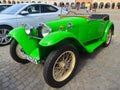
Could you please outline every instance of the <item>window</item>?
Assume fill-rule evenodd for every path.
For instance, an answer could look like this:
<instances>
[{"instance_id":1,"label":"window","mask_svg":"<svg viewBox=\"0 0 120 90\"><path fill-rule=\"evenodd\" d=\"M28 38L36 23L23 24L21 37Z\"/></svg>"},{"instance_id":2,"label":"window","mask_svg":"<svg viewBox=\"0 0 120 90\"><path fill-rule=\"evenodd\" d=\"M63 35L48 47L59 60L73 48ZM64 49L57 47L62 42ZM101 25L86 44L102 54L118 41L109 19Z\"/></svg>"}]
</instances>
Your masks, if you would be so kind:
<instances>
[{"instance_id":1,"label":"window","mask_svg":"<svg viewBox=\"0 0 120 90\"><path fill-rule=\"evenodd\" d=\"M40 13L39 9L39 5L30 5L32 6L29 6L24 10L27 11L30 13L28 14L39 13Z\"/></svg>"},{"instance_id":2,"label":"window","mask_svg":"<svg viewBox=\"0 0 120 90\"><path fill-rule=\"evenodd\" d=\"M0 11L1 11L7 8L8 7L12 6L10 5L0 5Z\"/></svg>"},{"instance_id":3,"label":"window","mask_svg":"<svg viewBox=\"0 0 120 90\"><path fill-rule=\"evenodd\" d=\"M24 7L26 4L16 4L8 8L1 12L3 14L13 14L17 13L20 9Z\"/></svg>"},{"instance_id":4,"label":"window","mask_svg":"<svg viewBox=\"0 0 120 90\"><path fill-rule=\"evenodd\" d=\"M41 5L41 13L47 13L54 12L58 11L58 9L52 6L48 5Z\"/></svg>"}]
</instances>

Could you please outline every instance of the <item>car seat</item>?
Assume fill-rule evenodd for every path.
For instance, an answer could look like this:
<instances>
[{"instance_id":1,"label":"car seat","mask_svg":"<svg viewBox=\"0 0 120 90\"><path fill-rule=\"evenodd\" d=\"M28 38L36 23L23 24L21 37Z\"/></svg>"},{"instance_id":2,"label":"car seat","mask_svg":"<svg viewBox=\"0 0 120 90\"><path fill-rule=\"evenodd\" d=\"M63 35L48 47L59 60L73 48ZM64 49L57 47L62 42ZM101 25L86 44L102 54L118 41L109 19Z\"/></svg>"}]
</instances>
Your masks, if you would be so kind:
<instances>
[{"instance_id":1,"label":"car seat","mask_svg":"<svg viewBox=\"0 0 120 90\"><path fill-rule=\"evenodd\" d=\"M32 13L32 12L31 8L28 8L28 12L31 13Z\"/></svg>"}]
</instances>

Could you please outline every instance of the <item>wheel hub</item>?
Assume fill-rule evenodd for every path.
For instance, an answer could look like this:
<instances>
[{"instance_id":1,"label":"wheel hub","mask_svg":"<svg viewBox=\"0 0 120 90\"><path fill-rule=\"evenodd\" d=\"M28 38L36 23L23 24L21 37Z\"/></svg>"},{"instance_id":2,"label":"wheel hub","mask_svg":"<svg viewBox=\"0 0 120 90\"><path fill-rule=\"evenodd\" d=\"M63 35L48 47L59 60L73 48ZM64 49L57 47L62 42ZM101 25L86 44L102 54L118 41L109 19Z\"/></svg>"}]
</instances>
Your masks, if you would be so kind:
<instances>
[{"instance_id":1,"label":"wheel hub","mask_svg":"<svg viewBox=\"0 0 120 90\"><path fill-rule=\"evenodd\" d=\"M62 61L62 62L59 63L59 66L63 69L68 70L70 66L70 63L66 63Z\"/></svg>"},{"instance_id":2,"label":"wheel hub","mask_svg":"<svg viewBox=\"0 0 120 90\"><path fill-rule=\"evenodd\" d=\"M2 39L6 39L7 37L7 35L2 35L2 37L1 35Z\"/></svg>"},{"instance_id":3,"label":"wheel hub","mask_svg":"<svg viewBox=\"0 0 120 90\"><path fill-rule=\"evenodd\" d=\"M1 37L5 37L5 34L2 34Z\"/></svg>"},{"instance_id":4,"label":"wheel hub","mask_svg":"<svg viewBox=\"0 0 120 90\"><path fill-rule=\"evenodd\" d=\"M9 30L7 29L0 29L0 44L2 45L7 44L13 39L11 38L7 35L9 32Z\"/></svg>"},{"instance_id":5,"label":"wheel hub","mask_svg":"<svg viewBox=\"0 0 120 90\"><path fill-rule=\"evenodd\" d=\"M64 67L65 70L68 70L70 68L70 64L68 62Z\"/></svg>"}]
</instances>

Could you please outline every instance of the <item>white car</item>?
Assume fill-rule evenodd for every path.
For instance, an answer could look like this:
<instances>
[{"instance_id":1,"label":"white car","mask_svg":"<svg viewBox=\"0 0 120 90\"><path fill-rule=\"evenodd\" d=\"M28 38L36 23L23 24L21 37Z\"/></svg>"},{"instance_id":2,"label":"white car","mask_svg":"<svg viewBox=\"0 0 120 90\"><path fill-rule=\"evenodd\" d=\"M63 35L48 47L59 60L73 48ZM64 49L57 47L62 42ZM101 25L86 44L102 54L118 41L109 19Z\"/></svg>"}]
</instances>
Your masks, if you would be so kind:
<instances>
[{"instance_id":1,"label":"white car","mask_svg":"<svg viewBox=\"0 0 120 90\"><path fill-rule=\"evenodd\" d=\"M28 24L33 26L36 27L42 22L43 23L47 21L48 21L60 18L61 11L63 13L61 14L66 14L67 12L63 10L60 9L60 8L50 4L36 3L20 3L22 4L17 4L10 7L0 13L0 46L6 45L10 43L12 39L13 38L8 37L7 35L11 29L12 30L14 28L21 26L23 24Z\"/></svg>"}]
</instances>

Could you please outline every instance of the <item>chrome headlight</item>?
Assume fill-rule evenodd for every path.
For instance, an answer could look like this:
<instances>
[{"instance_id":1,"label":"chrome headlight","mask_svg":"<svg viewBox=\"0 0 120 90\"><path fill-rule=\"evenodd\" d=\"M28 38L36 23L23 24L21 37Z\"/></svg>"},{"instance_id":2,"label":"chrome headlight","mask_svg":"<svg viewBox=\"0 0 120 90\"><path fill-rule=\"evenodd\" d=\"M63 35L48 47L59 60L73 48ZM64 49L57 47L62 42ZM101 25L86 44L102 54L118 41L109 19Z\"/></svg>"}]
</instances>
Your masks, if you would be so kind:
<instances>
[{"instance_id":1,"label":"chrome headlight","mask_svg":"<svg viewBox=\"0 0 120 90\"><path fill-rule=\"evenodd\" d=\"M42 23L42 30L41 32L44 38L46 36L53 30L51 28L46 25L47 24Z\"/></svg>"},{"instance_id":2,"label":"chrome headlight","mask_svg":"<svg viewBox=\"0 0 120 90\"><path fill-rule=\"evenodd\" d=\"M33 30L33 26L28 25L30 24L26 24L24 25L26 34L30 35L31 33L32 28Z\"/></svg>"}]
</instances>

